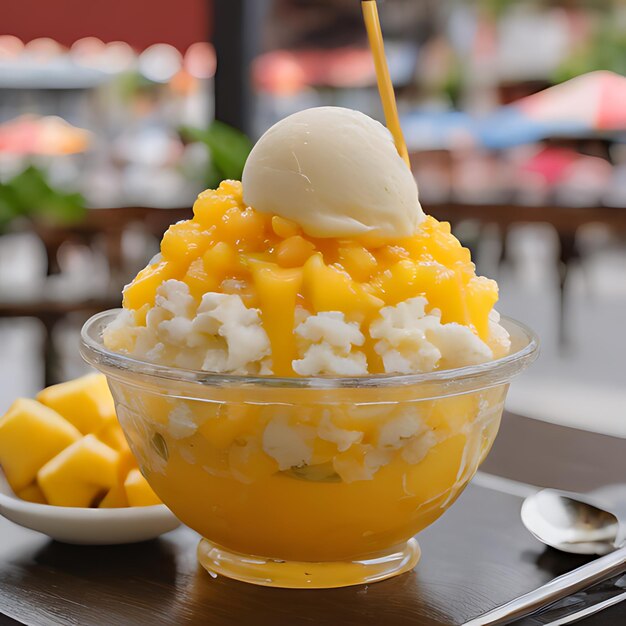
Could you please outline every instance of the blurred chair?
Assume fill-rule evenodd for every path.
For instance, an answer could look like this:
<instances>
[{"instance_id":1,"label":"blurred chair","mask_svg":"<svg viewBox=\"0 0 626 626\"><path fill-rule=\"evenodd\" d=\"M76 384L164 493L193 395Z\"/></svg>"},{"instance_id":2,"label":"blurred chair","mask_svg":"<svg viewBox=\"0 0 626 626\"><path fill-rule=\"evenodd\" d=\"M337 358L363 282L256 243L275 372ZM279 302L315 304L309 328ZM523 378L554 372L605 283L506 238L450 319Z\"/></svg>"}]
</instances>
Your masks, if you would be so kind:
<instances>
[{"instance_id":1,"label":"blurred chair","mask_svg":"<svg viewBox=\"0 0 626 626\"><path fill-rule=\"evenodd\" d=\"M59 381L59 349L55 342L55 331L61 322L76 314L86 317L102 310L119 307L121 303L121 292L123 285L131 279L137 268L130 266L124 254L122 243L123 234L133 225L140 224L142 232L158 241L171 223L190 217L191 210L176 208L168 209L144 207L125 207L117 208L88 210L84 221L70 227L56 227L33 224L33 230L41 240L46 252L47 275L43 287L37 290L3 290L0 284L0 318L32 317L40 321L44 330L42 349L45 386ZM100 293L76 293L76 289L63 290L63 283L55 282L60 273L59 250L70 242L87 246L92 249L99 247L104 250L109 277L107 287Z\"/></svg>"}]
</instances>

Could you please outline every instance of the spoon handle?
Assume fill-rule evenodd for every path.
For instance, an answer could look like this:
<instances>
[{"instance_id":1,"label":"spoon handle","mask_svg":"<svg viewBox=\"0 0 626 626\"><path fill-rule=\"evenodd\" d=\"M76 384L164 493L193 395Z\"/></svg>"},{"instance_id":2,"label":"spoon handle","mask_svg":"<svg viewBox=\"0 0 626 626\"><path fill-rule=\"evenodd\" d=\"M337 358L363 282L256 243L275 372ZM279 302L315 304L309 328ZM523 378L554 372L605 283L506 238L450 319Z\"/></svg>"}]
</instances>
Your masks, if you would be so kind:
<instances>
[{"instance_id":1,"label":"spoon handle","mask_svg":"<svg viewBox=\"0 0 626 626\"><path fill-rule=\"evenodd\" d=\"M532 613L564 597L616 574L626 570L626 546L605 556L601 557L570 572L558 577L538 588L463 624L463 626L493 626L506 624Z\"/></svg>"}]
</instances>

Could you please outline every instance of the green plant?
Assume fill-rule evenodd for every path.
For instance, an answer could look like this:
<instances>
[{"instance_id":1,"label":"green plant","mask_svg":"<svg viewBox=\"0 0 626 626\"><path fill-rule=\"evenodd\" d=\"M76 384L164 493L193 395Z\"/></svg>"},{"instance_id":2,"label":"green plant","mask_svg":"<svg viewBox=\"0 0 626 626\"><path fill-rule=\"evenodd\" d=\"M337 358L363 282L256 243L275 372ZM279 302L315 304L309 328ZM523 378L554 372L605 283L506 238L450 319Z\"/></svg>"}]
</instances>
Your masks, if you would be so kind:
<instances>
[{"instance_id":1,"label":"green plant","mask_svg":"<svg viewBox=\"0 0 626 626\"><path fill-rule=\"evenodd\" d=\"M479 4L483 10L494 17L498 17L507 11L508 8L514 4L515 0L480 0Z\"/></svg>"},{"instance_id":2,"label":"green plant","mask_svg":"<svg viewBox=\"0 0 626 626\"><path fill-rule=\"evenodd\" d=\"M242 132L222 122L216 120L206 129L201 129L189 127L182 127L181 132L182 136L187 140L200 142L206 145L211 158L206 182L209 187L215 187L224 179L240 180L245 163L253 145L250 139Z\"/></svg>"},{"instance_id":3,"label":"green plant","mask_svg":"<svg viewBox=\"0 0 626 626\"><path fill-rule=\"evenodd\" d=\"M563 63L554 76L555 82L562 82L578 75L597 70L610 70L619 74L626 75L626 29L623 21L611 16L600 18L589 41L580 47Z\"/></svg>"},{"instance_id":4,"label":"green plant","mask_svg":"<svg viewBox=\"0 0 626 626\"><path fill-rule=\"evenodd\" d=\"M0 184L0 232L4 231L16 218L23 217L40 220L48 223L63 225L74 223L81 220L84 216L86 208L84 199L79 193L66 193L54 188L50 185L44 172L38 168L31 165L8 181Z\"/></svg>"}]
</instances>

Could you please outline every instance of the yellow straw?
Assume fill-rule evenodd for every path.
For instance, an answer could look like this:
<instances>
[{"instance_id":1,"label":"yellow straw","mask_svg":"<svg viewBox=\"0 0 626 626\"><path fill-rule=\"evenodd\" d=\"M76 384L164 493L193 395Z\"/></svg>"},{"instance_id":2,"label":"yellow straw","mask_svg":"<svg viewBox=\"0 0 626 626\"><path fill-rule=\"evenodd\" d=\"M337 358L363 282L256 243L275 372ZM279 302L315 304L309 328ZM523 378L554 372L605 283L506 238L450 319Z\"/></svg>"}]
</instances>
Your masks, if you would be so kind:
<instances>
[{"instance_id":1,"label":"yellow straw","mask_svg":"<svg viewBox=\"0 0 626 626\"><path fill-rule=\"evenodd\" d=\"M362 9L370 46L374 61L379 92L387 126L393 136L396 147L400 155L410 169L410 162L408 152L400 124L394 90L390 76L385 54L382 34L376 0L362 0Z\"/></svg>"}]
</instances>

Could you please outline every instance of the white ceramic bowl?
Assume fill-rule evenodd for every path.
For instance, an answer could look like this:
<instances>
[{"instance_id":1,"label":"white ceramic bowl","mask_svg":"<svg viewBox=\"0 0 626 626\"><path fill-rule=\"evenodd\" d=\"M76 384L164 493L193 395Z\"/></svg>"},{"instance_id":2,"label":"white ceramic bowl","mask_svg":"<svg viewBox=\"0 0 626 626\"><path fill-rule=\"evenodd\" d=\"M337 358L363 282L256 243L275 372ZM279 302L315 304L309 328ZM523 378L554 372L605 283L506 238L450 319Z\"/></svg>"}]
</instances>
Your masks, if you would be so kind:
<instances>
[{"instance_id":1,"label":"white ceramic bowl","mask_svg":"<svg viewBox=\"0 0 626 626\"><path fill-rule=\"evenodd\" d=\"M153 539L178 527L180 522L165 505L103 509L54 506L27 502L19 498L13 493L6 480L4 475L0 470L0 514L16 524L45 534L58 541L66 543L84 545L107 545L131 543Z\"/></svg>"}]
</instances>

